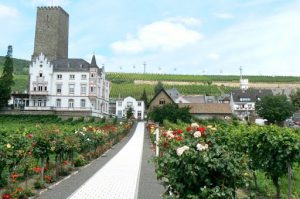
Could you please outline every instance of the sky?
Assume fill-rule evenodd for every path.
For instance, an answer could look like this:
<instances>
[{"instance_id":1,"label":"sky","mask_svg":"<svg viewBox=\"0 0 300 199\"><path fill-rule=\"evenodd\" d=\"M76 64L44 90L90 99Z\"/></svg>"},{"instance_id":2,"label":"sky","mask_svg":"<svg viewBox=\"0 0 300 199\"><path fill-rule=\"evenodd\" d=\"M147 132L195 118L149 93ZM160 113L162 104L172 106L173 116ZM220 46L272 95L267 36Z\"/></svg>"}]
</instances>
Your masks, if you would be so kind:
<instances>
[{"instance_id":1,"label":"sky","mask_svg":"<svg viewBox=\"0 0 300 199\"><path fill-rule=\"evenodd\" d=\"M189 74L198 75L238 75L240 66L242 66L244 75L269 75L300 76L300 0L167 0L0 0L0 55L6 55L8 45L13 45L13 57L30 60L33 50L36 15L36 6L60 6L70 15L69 36L69 58L82 58L90 62L92 54L96 55L98 66L104 64L107 72L134 72L143 73L145 68L147 73Z\"/></svg>"}]
</instances>

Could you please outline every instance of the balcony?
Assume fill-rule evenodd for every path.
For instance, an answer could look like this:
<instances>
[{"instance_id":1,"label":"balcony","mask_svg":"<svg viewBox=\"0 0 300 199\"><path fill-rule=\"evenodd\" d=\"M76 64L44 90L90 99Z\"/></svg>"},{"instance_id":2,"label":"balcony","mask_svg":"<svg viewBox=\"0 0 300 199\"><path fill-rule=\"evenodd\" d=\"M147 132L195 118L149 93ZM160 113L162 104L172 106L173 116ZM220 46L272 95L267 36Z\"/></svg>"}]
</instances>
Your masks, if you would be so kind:
<instances>
[{"instance_id":1,"label":"balcony","mask_svg":"<svg viewBox=\"0 0 300 199\"><path fill-rule=\"evenodd\" d=\"M30 91L29 94L32 95L48 95L48 91Z\"/></svg>"}]
</instances>

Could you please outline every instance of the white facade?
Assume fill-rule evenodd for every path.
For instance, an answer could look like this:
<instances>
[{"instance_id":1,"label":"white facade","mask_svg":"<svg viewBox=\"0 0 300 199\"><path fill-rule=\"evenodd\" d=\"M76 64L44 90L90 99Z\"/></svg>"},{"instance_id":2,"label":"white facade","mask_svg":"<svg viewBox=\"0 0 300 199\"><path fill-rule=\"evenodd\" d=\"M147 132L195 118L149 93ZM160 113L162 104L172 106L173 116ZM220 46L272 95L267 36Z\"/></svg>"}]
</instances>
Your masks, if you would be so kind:
<instances>
[{"instance_id":1,"label":"white facade","mask_svg":"<svg viewBox=\"0 0 300 199\"><path fill-rule=\"evenodd\" d=\"M116 113L115 113L118 118L126 117L126 113L129 108L131 107L133 110L133 114L134 118L139 119L144 119L144 115L145 109L144 101L138 101L134 98L132 97L128 97L122 100L117 100L116 103Z\"/></svg>"},{"instance_id":2,"label":"white facade","mask_svg":"<svg viewBox=\"0 0 300 199\"><path fill-rule=\"evenodd\" d=\"M248 79L240 79L240 89L243 90L247 90L249 86L248 87L249 83Z\"/></svg>"},{"instance_id":3,"label":"white facade","mask_svg":"<svg viewBox=\"0 0 300 199\"><path fill-rule=\"evenodd\" d=\"M96 62L90 64L81 59L68 59L49 62L43 54L40 54L31 64L29 68L30 81L29 90L30 101L29 106L25 109L34 110L44 110L67 111L90 111L92 116L100 117L108 114L109 104L109 83L106 79L105 75L104 68L101 69L97 67Z\"/></svg>"}]
</instances>

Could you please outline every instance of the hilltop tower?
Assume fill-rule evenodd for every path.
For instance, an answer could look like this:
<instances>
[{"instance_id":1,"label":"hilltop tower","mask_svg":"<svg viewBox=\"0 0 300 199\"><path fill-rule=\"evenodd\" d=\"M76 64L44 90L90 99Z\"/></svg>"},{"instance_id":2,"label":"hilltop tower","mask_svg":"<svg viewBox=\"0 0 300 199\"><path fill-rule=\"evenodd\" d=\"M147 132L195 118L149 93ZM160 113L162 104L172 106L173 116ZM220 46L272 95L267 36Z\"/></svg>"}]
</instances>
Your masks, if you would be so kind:
<instances>
[{"instance_id":1,"label":"hilltop tower","mask_svg":"<svg viewBox=\"0 0 300 199\"><path fill-rule=\"evenodd\" d=\"M7 55L8 57L12 57L13 49L12 45L10 45L8 46Z\"/></svg>"},{"instance_id":2,"label":"hilltop tower","mask_svg":"<svg viewBox=\"0 0 300 199\"><path fill-rule=\"evenodd\" d=\"M69 17L68 13L58 6L52 6L48 7L38 7L37 10L36 26L35 35L34 52L32 56L32 61L36 57L42 52L47 57L49 61L60 59L68 58L68 43L69 21Z\"/></svg>"},{"instance_id":3,"label":"hilltop tower","mask_svg":"<svg viewBox=\"0 0 300 199\"><path fill-rule=\"evenodd\" d=\"M248 87L249 82L248 79L244 79L242 73L242 66L240 66L240 89L244 91L248 89L249 85Z\"/></svg>"}]
</instances>

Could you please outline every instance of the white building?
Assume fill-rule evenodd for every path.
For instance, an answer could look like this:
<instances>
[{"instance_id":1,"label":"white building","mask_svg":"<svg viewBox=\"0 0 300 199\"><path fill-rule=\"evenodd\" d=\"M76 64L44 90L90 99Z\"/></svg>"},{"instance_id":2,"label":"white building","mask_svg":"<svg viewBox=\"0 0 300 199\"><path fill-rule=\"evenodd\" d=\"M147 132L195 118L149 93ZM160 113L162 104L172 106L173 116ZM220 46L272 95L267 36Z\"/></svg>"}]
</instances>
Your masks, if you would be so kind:
<instances>
[{"instance_id":1,"label":"white building","mask_svg":"<svg viewBox=\"0 0 300 199\"><path fill-rule=\"evenodd\" d=\"M99 68L96 63L95 56L93 56L91 63L89 63L82 59L60 59L49 62L47 58L42 53L33 60L29 68L30 81L29 88L29 107L26 107L27 110L42 110L65 111L77 111L85 112L86 115L101 117L108 114L109 106L109 81L106 80L104 68L105 67Z\"/></svg>"},{"instance_id":2,"label":"white building","mask_svg":"<svg viewBox=\"0 0 300 199\"><path fill-rule=\"evenodd\" d=\"M231 98L230 103L232 111L234 114L242 119L250 115L255 113L255 103L263 97L267 95L272 95L272 91L269 89L250 89L246 90L235 90L231 92Z\"/></svg>"},{"instance_id":3,"label":"white building","mask_svg":"<svg viewBox=\"0 0 300 199\"><path fill-rule=\"evenodd\" d=\"M139 119L144 119L144 115L145 109L144 101L137 101L135 98L131 97L126 97L125 99L121 100L117 100L116 103L116 116L119 118L126 117L127 110L131 107L133 111L133 114L134 118Z\"/></svg>"}]
</instances>

